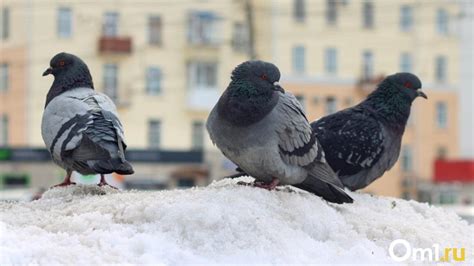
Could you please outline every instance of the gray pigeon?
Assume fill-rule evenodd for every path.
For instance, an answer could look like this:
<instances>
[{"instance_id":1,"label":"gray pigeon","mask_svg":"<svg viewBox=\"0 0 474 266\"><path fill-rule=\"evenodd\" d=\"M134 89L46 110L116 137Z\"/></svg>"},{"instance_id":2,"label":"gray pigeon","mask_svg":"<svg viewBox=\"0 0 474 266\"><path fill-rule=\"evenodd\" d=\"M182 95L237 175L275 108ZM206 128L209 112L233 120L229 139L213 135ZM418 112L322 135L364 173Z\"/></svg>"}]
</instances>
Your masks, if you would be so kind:
<instances>
[{"instance_id":1,"label":"gray pigeon","mask_svg":"<svg viewBox=\"0 0 474 266\"><path fill-rule=\"evenodd\" d=\"M350 203L354 200L343 191L341 182L326 162L324 153L311 129L310 125L306 118L301 105L293 95L285 92L279 85L280 73L277 67L273 64L261 61L248 61L238 65L232 73L231 82L208 117L207 124L207 129L212 140L223 153L227 157L246 173L256 178L255 186L271 189L278 185L292 185L320 196L331 202L340 203Z\"/></svg>"},{"instance_id":2,"label":"gray pigeon","mask_svg":"<svg viewBox=\"0 0 474 266\"><path fill-rule=\"evenodd\" d=\"M124 139L123 128L119 120L115 106L111 99L104 94L95 92L91 75L87 66L81 59L74 55L66 53L59 53L51 59L49 68L44 72L43 77L50 74L54 75L54 81L47 95L42 122L42 136L47 148L51 153L53 161L68 172L64 181L56 186L65 186L73 183L70 179L73 170L83 174L101 174L100 186L107 185L103 174L116 173L126 175L134 173L132 166L125 160L124 153L126 146Z\"/></svg>"},{"instance_id":3,"label":"gray pigeon","mask_svg":"<svg viewBox=\"0 0 474 266\"><path fill-rule=\"evenodd\" d=\"M332 114L315 121L311 125L325 152L327 161L331 167L338 175L345 186L352 190L364 188L381 176L395 164L399 156L402 138L409 115L412 103L417 97L428 98L421 90L421 82L415 75L408 73L397 73L386 78L378 85L377 89L368 96L366 100L355 106Z\"/></svg>"}]
</instances>

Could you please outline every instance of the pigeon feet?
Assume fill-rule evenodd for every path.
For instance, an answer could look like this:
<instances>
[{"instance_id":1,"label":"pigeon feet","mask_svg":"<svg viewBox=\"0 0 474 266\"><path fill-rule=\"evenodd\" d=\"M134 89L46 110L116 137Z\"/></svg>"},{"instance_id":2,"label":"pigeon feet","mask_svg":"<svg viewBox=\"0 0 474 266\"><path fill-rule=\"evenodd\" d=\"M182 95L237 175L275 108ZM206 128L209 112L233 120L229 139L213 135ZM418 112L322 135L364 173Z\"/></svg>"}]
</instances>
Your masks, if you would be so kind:
<instances>
[{"instance_id":1,"label":"pigeon feet","mask_svg":"<svg viewBox=\"0 0 474 266\"><path fill-rule=\"evenodd\" d=\"M108 186L114 189L118 190L119 189L107 183L103 174L101 174L101 179L99 183L98 184L99 187L106 186Z\"/></svg>"},{"instance_id":2,"label":"pigeon feet","mask_svg":"<svg viewBox=\"0 0 474 266\"><path fill-rule=\"evenodd\" d=\"M51 188L59 187L63 187L71 185L76 185L76 183L74 182L72 182L69 180L65 181L63 181L63 182L53 186Z\"/></svg>"},{"instance_id":3,"label":"pigeon feet","mask_svg":"<svg viewBox=\"0 0 474 266\"><path fill-rule=\"evenodd\" d=\"M100 187L104 186L108 186L114 189L118 190L118 188L109 184L106 182L99 182L98 185Z\"/></svg>"},{"instance_id":4,"label":"pigeon feet","mask_svg":"<svg viewBox=\"0 0 474 266\"><path fill-rule=\"evenodd\" d=\"M280 181L277 179L275 178L274 177L270 183L258 182L254 182L253 186L269 190L271 190L275 189L277 185L278 185Z\"/></svg>"},{"instance_id":5,"label":"pigeon feet","mask_svg":"<svg viewBox=\"0 0 474 266\"><path fill-rule=\"evenodd\" d=\"M76 183L75 182L71 182L71 179L72 171L68 170L66 176L63 181L63 182L53 186L51 188L59 187L63 187L71 185L76 185Z\"/></svg>"},{"instance_id":6,"label":"pigeon feet","mask_svg":"<svg viewBox=\"0 0 474 266\"><path fill-rule=\"evenodd\" d=\"M279 180L275 178L274 177L270 183L260 182L262 181L256 181L252 183L250 183L242 181L237 182L238 185L248 186L252 186L269 190L272 190L276 188L279 183Z\"/></svg>"}]
</instances>

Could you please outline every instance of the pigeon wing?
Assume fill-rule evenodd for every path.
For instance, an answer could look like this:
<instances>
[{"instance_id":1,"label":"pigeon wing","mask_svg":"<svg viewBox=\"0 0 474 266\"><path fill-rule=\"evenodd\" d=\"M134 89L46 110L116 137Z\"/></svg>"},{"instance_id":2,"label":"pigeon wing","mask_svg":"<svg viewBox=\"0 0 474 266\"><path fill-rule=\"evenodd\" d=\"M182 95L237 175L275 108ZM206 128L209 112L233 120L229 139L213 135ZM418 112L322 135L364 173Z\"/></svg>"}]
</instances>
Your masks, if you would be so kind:
<instances>
[{"instance_id":1,"label":"pigeon wing","mask_svg":"<svg viewBox=\"0 0 474 266\"><path fill-rule=\"evenodd\" d=\"M83 139L80 146L74 150L72 155L75 160L92 160L109 159L111 153L119 153L117 154L124 162L124 151L126 147L124 139L123 127L117 115L115 106L108 96L103 94L97 93L83 100L92 108L89 112L92 116L92 123L88 124L86 129L83 134Z\"/></svg>"},{"instance_id":2,"label":"pigeon wing","mask_svg":"<svg viewBox=\"0 0 474 266\"><path fill-rule=\"evenodd\" d=\"M371 168L378 162L384 150L384 137L382 127L377 121L366 114L356 109L348 109L322 118L312 123L311 126L321 144L324 148L327 161L335 172L342 177L356 174L365 169Z\"/></svg>"},{"instance_id":3,"label":"pigeon wing","mask_svg":"<svg viewBox=\"0 0 474 266\"><path fill-rule=\"evenodd\" d=\"M315 135L312 130L310 125L305 115L302 107L298 100L291 94L286 93L281 95L276 108L278 108L275 113L280 116L278 119L277 134L279 138L279 150L282 160L288 164L295 165L307 168L311 174L328 183L343 187L340 181L326 163L324 152Z\"/></svg>"},{"instance_id":4,"label":"pigeon wing","mask_svg":"<svg viewBox=\"0 0 474 266\"><path fill-rule=\"evenodd\" d=\"M123 128L117 117L115 107L113 103L108 97L103 94L97 93L89 89L87 90L77 89L55 98L46 108L43 118L42 129L42 134L46 144L52 155L56 160L63 161L66 156L72 161L95 160L109 159L111 154L107 151L110 145L116 145L121 152L121 157L123 157L123 151L126 147L123 136Z\"/></svg>"}]
</instances>

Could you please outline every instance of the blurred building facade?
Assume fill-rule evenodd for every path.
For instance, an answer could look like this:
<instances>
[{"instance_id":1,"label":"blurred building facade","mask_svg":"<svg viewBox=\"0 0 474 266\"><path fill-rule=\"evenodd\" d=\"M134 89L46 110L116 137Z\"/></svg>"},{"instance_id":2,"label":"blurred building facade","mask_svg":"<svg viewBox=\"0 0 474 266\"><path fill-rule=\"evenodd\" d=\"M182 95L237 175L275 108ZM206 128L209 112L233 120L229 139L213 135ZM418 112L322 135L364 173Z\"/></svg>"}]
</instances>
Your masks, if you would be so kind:
<instances>
[{"instance_id":1,"label":"blurred building facade","mask_svg":"<svg viewBox=\"0 0 474 266\"><path fill-rule=\"evenodd\" d=\"M181 0L171 1L133 0L92 2L76 0L21 1L3 0L0 5L1 26L0 33L0 145L42 147L40 125L45 96L52 82L52 77L41 77L52 56L61 51L77 54L88 64L97 90L105 92L115 101L126 129L128 147L140 149L205 150L205 166L209 169L211 178L217 178L235 168L212 145L205 130L206 117L227 84L232 68L251 57L273 62L281 68L283 86L301 100L311 120L358 103L375 87L377 78L400 71L414 72L420 77L430 100L416 100L404 138L400 159L395 167L367 189L372 193L394 196L415 197L418 183L432 178L434 161L438 157L455 158L459 155L457 106L458 100L456 91L459 80L459 37L456 30L456 19L460 11L456 1L395 0L377 1L355 0L215 0L201 1ZM154 178L153 171L142 170L130 178Z\"/></svg>"},{"instance_id":2,"label":"blurred building facade","mask_svg":"<svg viewBox=\"0 0 474 266\"><path fill-rule=\"evenodd\" d=\"M418 99L414 102L410 119L404 136L402 149L398 163L392 169L366 189L372 193L410 198L416 197L417 183L432 179L434 162L437 157L454 158L459 157L458 104L457 87L459 83L459 36L457 32L457 18L459 14L459 5L454 1L329 1L272 1L270 6L260 6L255 17L267 18L266 22L257 24L256 36L268 36L257 47L257 56L268 59L277 64L284 75L283 80L284 87L296 94L304 104L310 121L358 103L370 93L383 76L398 72L412 72L418 75L423 83L423 89L430 96L427 101Z\"/></svg>"}]
</instances>

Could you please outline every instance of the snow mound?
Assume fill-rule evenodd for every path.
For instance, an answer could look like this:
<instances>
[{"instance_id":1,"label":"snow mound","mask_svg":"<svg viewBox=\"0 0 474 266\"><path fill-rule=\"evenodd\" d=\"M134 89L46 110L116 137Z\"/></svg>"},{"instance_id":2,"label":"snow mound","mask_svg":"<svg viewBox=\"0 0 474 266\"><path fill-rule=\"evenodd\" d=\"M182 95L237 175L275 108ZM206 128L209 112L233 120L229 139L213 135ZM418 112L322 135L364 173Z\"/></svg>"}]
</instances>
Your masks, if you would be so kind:
<instances>
[{"instance_id":1,"label":"snow mound","mask_svg":"<svg viewBox=\"0 0 474 266\"><path fill-rule=\"evenodd\" d=\"M113 189L79 185L53 189L46 192L42 199L26 203L0 203L0 264L40 264L47 265L55 263L72 264L131 263L135 264L156 263L172 264L197 263L344 263L351 264L358 262L379 264L395 262L389 257L388 247L394 239L406 239L413 247L430 248L437 242L442 247L466 247L466 259L472 260L474 226L469 225L454 214L439 208L417 202L352 193L355 203L342 205L329 204L318 197L302 191L288 188L276 192L234 184L239 180L223 180L206 187L181 190L146 192L140 191L119 192Z\"/></svg>"}]
</instances>

